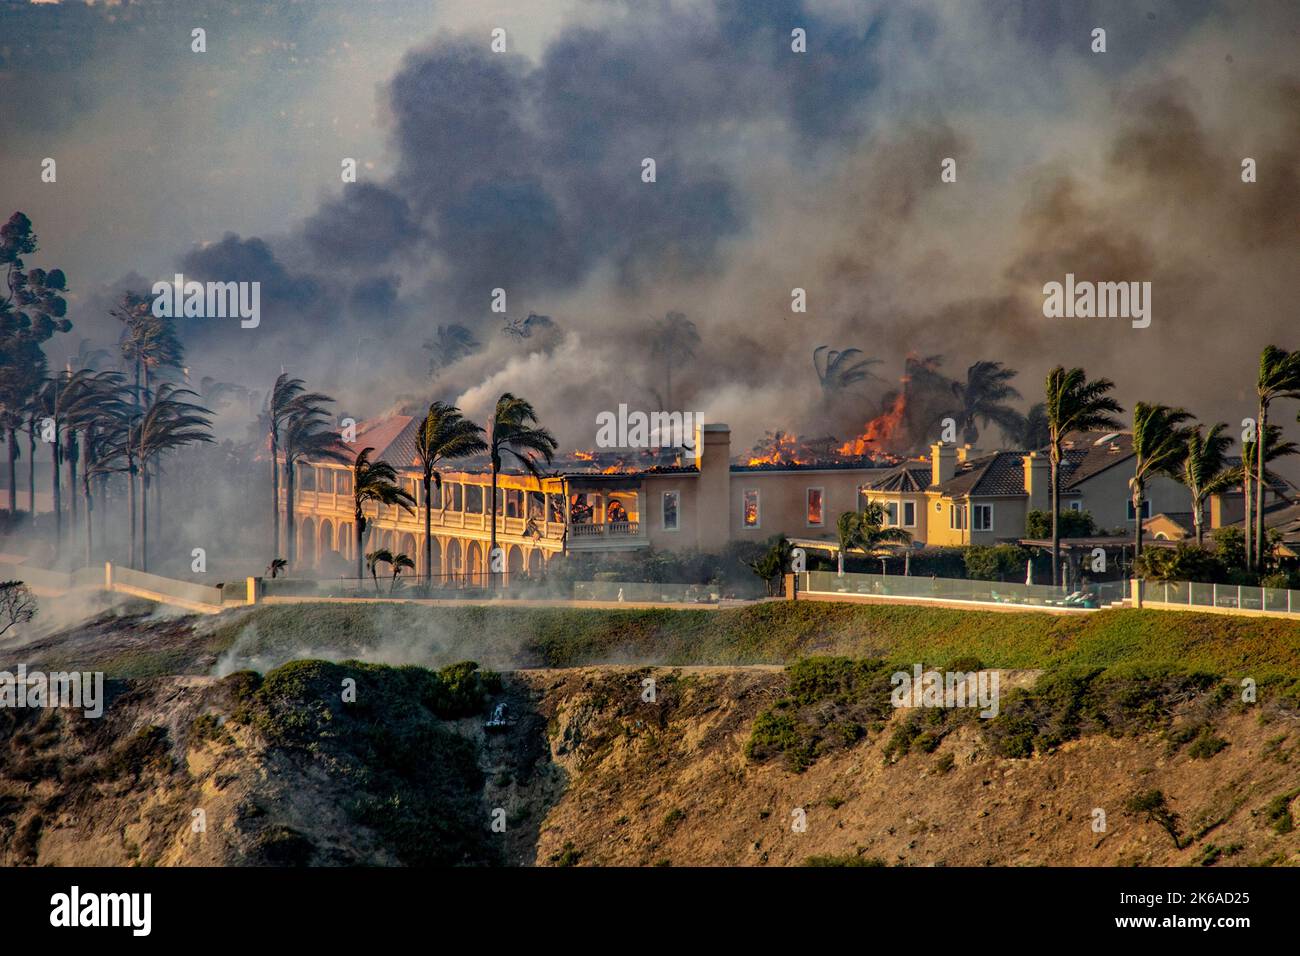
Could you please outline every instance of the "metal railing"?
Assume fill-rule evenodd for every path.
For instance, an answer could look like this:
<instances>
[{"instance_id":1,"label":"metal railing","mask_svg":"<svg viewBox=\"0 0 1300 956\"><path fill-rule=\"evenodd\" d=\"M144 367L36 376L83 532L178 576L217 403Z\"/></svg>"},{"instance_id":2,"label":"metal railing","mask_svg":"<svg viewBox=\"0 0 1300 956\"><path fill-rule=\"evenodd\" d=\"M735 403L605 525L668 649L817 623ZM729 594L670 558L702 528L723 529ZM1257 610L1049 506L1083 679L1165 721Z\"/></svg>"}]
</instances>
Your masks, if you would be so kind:
<instances>
[{"instance_id":1,"label":"metal railing","mask_svg":"<svg viewBox=\"0 0 1300 956\"><path fill-rule=\"evenodd\" d=\"M1124 581L1093 583L1071 592L1049 585L1029 585L1021 583L913 576L848 573L839 576L835 571L803 572L798 583L799 590L819 594L838 594L922 599L1050 607L1095 609L1126 599L1129 584Z\"/></svg>"}]
</instances>

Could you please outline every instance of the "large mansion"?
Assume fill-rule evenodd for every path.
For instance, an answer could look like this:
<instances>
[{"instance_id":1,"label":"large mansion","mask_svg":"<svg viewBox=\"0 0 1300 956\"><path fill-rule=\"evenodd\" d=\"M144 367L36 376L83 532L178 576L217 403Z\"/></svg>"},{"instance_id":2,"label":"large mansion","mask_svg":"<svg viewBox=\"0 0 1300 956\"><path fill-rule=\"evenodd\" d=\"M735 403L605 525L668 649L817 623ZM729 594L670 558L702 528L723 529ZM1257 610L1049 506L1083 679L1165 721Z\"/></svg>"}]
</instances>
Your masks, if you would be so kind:
<instances>
[{"instance_id":1,"label":"large mansion","mask_svg":"<svg viewBox=\"0 0 1300 956\"><path fill-rule=\"evenodd\" d=\"M525 474L499 474L497 532L508 578L541 573L559 554L646 549L717 551L735 539L760 541L782 532L793 540L834 543L837 516L871 501L883 505L889 523L910 531L916 543L937 546L988 544L1023 539L1029 510L1050 510L1049 461L1045 451L978 453L953 445L933 444L929 456L891 467L868 467L861 463L742 465L732 463L729 426L708 423L697 430L695 461L610 473L572 469L537 479ZM424 574L424 510L430 508L433 580L456 586L485 582L490 536L490 475L486 469L442 472L442 488L424 501L415 451L416 417L399 415L361 423L349 453L373 446L372 458L388 460L419 507L412 513L399 508L367 506L369 530L364 550L384 548L411 556ZM301 565L345 574L355 546L350 463L309 462L298 465L293 520ZM1127 486L1134 462L1130 435L1117 433L1072 435L1066 445L1061 478L1063 508L1090 512L1099 530L1132 529L1135 519ZM1190 505L1186 487L1160 476L1149 483L1141 517L1159 538L1184 537ZM1241 495L1239 491L1212 499L1205 527L1218 527L1242 520ZM1271 511L1284 503L1275 489Z\"/></svg>"}]
</instances>

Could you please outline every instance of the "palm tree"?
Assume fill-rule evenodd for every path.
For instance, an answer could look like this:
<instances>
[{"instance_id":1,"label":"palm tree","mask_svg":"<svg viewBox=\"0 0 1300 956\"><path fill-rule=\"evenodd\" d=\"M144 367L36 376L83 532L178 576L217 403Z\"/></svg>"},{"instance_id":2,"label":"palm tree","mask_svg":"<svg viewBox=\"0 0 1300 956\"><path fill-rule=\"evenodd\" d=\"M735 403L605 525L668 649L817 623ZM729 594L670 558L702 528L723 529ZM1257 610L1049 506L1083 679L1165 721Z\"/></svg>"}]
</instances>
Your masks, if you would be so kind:
<instances>
[{"instance_id":1,"label":"palm tree","mask_svg":"<svg viewBox=\"0 0 1300 956\"><path fill-rule=\"evenodd\" d=\"M861 528L861 515L856 512L844 512L838 518L836 527L839 546L838 551L838 576L843 577L845 570L845 559L846 551L859 547Z\"/></svg>"},{"instance_id":2,"label":"palm tree","mask_svg":"<svg viewBox=\"0 0 1300 956\"><path fill-rule=\"evenodd\" d=\"M112 472L120 456L112 450L111 436L115 435L128 410L124 393L125 378L116 371L95 372L84 367L79 375L71 376L69 388L65 393L72 395L65 412L65 454L67 459L70 514L73 523L76 519L77 464L83 465L81 489L86 511L86 545L87 565L92 560L93 548L92 516L93 500L91 489L93 481Z\"/></svg>"},{"instance_id":3,"label":"palm tree","mask_svg":"<svg viewBox=\"0 0 1300 956\"><path fill-rule=\"evenodd\" d=\"M210 426L211 412L187 399L199 397L192 390L163 383L153 391L149 401L129 428L128 441L134 456L135 471L132 475L132 487L134 492L134 475L137 471L141 479L140 514L141 570L147 571L148 513L147 497L151 478L151 468L162 453L192 443L213 441ZM132 532L132 550L134 554L134 526Z\"/></svg>"},{"instance_id":4,"label":"palm tree","mask_svg":"<svg viewBox=\"0 0 1300 956\"><path fill-rule=\"evenodd\" d=\"M844 572L844 557L847 550L858 550L869 555L877 554L884 545L911 543L912 534L904 529L885 526L886 512L880 503L870 502L859 512L842 513L837 522L837 532L840 544L838 573L841 577Z\"/></svg>"},{"instance_id":5,"label":"palm tree","mask_svg":"<svg viewBox=\"0 0 1300 956\"><path fill-rule=\"evenodd\" d=\"M1060 585L1060 465L1063 458L1063 442L1065 435L1073 431L1085 432L1101 429L1115 429L1121 426L1116 416L1124 411L1118 402L1108 394L1115 386L1109 379L1088 380L1083 368L1066 369L1058 365L1047 374L1045 392L1045 410L1048 428L1052 521L1052 568L1053 586Z\"/></svg>"},{"instance_id":6,"label":"palm tree","mask_svg":"<svg viewBox=\"0 0 1300 956\"><path fill-rule=\"evenodd\" d=\"M496 404L488 432L488 446L491 468L491 523L489 563L497 552L497 489L503 454L508 454L541 484L541 477L535 455L540 455L549 466L558 444L548 430L537 426L537 417L533 407L529 402L510 393L503 393ZM488 580L495 582L495 571Z\"/></svg>"},{"instance_id":7,"label":"palm tree","mask_svg":"<svg viewBox=\"0 0 1300 956\"><path fill-rule=\"evenodd\" d=\"M370 456L374 451L374 447L366 447L358 454L353 465L354 522L358 581L362 578L363 547L367 523L363 510L366 503L373 502L377 505L395 505L413 513L415 502L411 495L396 484L397 476L395 469L384 460L371 461Z\"/></svg>"},{"instance_id":8,"label":"palm tree","mask_svg":"<svg viewBox=\"0 0 1300 956\"><path fill-rule=\"evenodd\" d=\"M1223 492L1237 481L1238 470L1228 463L1226 454L1233 441L1226 433L1227 424L1220 422L1210 426L1207 433L1199 423L1187 433L1186 456L1183 461L1180 478L1191 494L1195 539L1198 547L1203 546L1203 524L1205 503L1209 496Z\"/></svg>"},{"instance_id":9,"label":"palm tree","mask_svg":"<svg viewBox=\"0 0 1300 956\"><path fill-rule=\"evenodd\" d=\"M1041 449L1050 443L1050 434L1046 412L1046 406L1044 402L1039 402L1032 405L1026 414L1020 418L1019 425L1014 434L1014 440L1018 448L1029 450Z\"/></svg>"},{"instance_id":10,"label":"palm tree","mask_svg":"<svg viewBox=\"0 0 1300 956\"><path fill-rule=\"evenodd\" d=\"M1133 440L1135 471L1129 483L1135 519L1135 560L1141 556L1144 532L1142 509L1146 483L1153 477L1160 474L1177 478L1187 454L1188 439L1193 429L1185 424L1194 418L1186 411L1159 404L1138 403L1134 407Z\"/></svg>"},{"instance_id":11,"label":"palm tree","mask_svg":"<svg viewBox=\"0 0 1300 956\"><path fill-rule=\"evenodd\" d=\"M306 393L297 397L290 405L284 426L284 461L286 494L287 542L287 562L289 567L296 565L297 543L295 528L295 501L297 466L300 461L313 460L346 462L349 458L340 446L341 436L334 428L321 403L333 400L315 393Z\"/></svg>"},{"instance_id":12,"label":"palm tree","mask_svg":"<svg viewBox=\"0 0 1300 956\"><path fill-rule=\"evenodd\" d=\"M469 329L462 325L453 323L448 325L438 325L435 338L424 341L422 348L431 352L429 371L430 376L434 376L442 369L453 364L460 359L475 352L480 348L480 344Z\"/></svg>"},{"instance_id":13,"label":"palm tree","mask_svg":"<svg viewBox=\"0 0 1300 956\"><path fill-rule=\"evenodd\" d=\"M872 366L880 364L882 360L865 357L865 353L856 347L836 351L825 345L820 345L813 350L813 364L826 402L830 402L834 396L848 387L876 376L870 370Z\"/></svg>"},{"instance_id":14,"label":"palm tree","mask_svg":"<svg viewBox=\"0 0 1300 956\"><path fill-rule=\"evenodd\" d=\"M1016 370L1004 367L1003 363L995 361L979 361L968 367L965 382L954 382L951 388L959 403L954 411L964 442L974 445L979 437L978 420L987 428L990 422L995 423L1008 435L1015 435L1023 425L1023 419L1007 402L1021 397L1019 393L1009 382L1018 374Z\"/></svg>"},{"instance_id":15,"label":"palm tree","mask_svg":"<svg viewBox=\"0 0 1300 956\"><path fill-rule=\"evenodd\" d=\"M674 311L666 314L665 318L654 323L651 330L652 338L650 350L652 357L663 360L666 378L665 406L668 411L673 408L672 385L672 374L674 366L693 357L701 339L695 324L688 319L684 313Z\"/></svg>"},{"instance_id":16,"label":"palm tree","mask_svg":"<svg viewBox=\"0 0 1300 956\"><path fill-rule=\"evenodd\" d=\"M1259 408L1256 428L1258 433L1265 436L1265 448L1267 451L1268 412L1271 402L1277 398L1300 398L1300 352L1290 352L1268 344L1261 353L1257 381ZM1265 462L1263 456L1258 456L1255 463L1254 532L1252 530L1250 477L1246 481L1246 561L1248 570L1257 563L1262 564L1264 549L1264 526Z\"/></svg>"},{"instance_id":17,"label":"palm tree","mask_svg":"<svg viewBox=\"0 0 1300 956\"><path fill-rule=\"evenodd\" d=\"M168 317L160 317L153 314L151 297L128 291L110 314L123 323L119 344L124 363L133 370L137 406L143 407L148 401L150 390L150 377L167 368L180 368L184 358L184 350L176 334L173 320Z\"/></svg>"},{"instance_id":18,"label":"palm tree","mask_svg":"<svg viewBox=\"0 0 1300 956\"><path fill-rule=\"evenodd\" d=\"M109 475L123 470L125 435L129 427L132 409L120 390L104 399L98 407L98 416L93 423L87 423L82 447L83 465L81 477L86 516L85 553L88 566L94 561L93 517L94 505L93 489L96 483L105 482Z\"/></svg>"},{"instance_id":19,"label":"palm tree","mask_svg":"<svg viewBox=\"0 0 1300 956\"><path fill-rule=\"evenodd\" d=\"M431 485L441 492L442 476L438 467L442 462L466 457L486 451L488 447L482 436L485 430L477 424L464 418L458 407L441 402L435 402L430 405L426 417L419 425L416 436L416 454L420 466L424 506L424 547L426 566L426 585L432 587Z\"/></svg>"},{"instance_id":20,"label":"palm tree","mask_svg":"<svg viewBox=\"0 0 1300 956\"><path fill-rule=\"evenodd\" d=\"M277 557L280 551L279 458L280 433L293 409L293 401L305 391L306 383L283 372L276 379L268 399L266 418L269 439L272 476L273 534L272 557Z\"/></svg>"},{"instance_id":21,"label":"palm tree","mask_svg":"<svg viewBox=\"0 0 1300 956\"><path fill-rule=\"evenodd\" d=\"M392 580L390 584L390 594L394 592L398 577L404 569L415 570L415 563L406 553L400 553L391 556L390 564L392 571Z\"/></svg>"},{"instance_id":22,"label":"palm tree","mask_svg":"<svg viewBox=\"0 0 1300 956\"><path fill-rule=\"evenodd\" d=\"M1269 468L1270 464L1279 459L1300 454L1300 444L1289 440L1282 440L1282 427L1271 423L1267 426L1263 444L1263 477L1267 486L1273 486L1286 481L1284 477ZM1234 472L1234 477L1242 480L1244 485L1248 485L1258 473L1260 462L1256 456L1256 442L1243 442L1241 467ZM1251 514L1247 512L1244 527L1249 530L1251 526ZM1258 566L1263 567L1263 557L1261 553Z\"/></svg>"},{"instance_id":23,"label":"palm tree","mask_svg":"<svg viewBox=\"0 0 1300 956\"><path fill-rule=\"evenodd\" d=\"M375 586L376 592L379 593L379 589L377 581L377 567L379 563L386 563L391 565L394 561L394 557L390 550L386 549L378 549L365 554L366 569L371 573Z\"/></svg>"}]
</instances>

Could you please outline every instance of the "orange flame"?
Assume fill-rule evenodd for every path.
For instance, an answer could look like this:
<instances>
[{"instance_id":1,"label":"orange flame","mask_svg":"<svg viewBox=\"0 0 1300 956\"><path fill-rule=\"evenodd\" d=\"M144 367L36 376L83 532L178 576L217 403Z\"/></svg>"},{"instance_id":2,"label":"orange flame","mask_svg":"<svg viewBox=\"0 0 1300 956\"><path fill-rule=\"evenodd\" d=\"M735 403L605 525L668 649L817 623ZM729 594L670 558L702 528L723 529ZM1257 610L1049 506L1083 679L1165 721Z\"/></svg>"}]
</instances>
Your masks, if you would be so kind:
<instances>
[{"instance_id":1,"label":"orange flame","mask_svg":"<svg viewBox=\"0 0 1300 956\"><path fill-rule=\"evenodd\" d=\"M907 406L906 387L898 392L890 408L866 424L861 435L841 446L838 450L840 455L851 456L860 456L874 450L882 450L889 442L900 434L904 421Z\"/></svg>"}]
</instances>

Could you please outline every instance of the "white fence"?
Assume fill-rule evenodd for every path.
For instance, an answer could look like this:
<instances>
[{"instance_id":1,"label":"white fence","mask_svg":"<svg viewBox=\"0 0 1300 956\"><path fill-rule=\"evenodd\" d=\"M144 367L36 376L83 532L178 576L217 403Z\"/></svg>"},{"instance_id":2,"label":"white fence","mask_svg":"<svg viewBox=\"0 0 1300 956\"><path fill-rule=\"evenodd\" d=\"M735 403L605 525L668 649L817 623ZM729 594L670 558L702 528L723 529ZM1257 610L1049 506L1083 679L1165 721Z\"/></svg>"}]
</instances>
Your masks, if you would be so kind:
<instances>
[{"instance_id":1,"label":"white fence","mask_svg":"<svg viewBox=\"0 0 1300 956\"><path fill-rule=\"evenodd\" d=\"M1300 613L1300 591L1241 585L1209 584L1186 582L1144 582L1142 586L1142 605L1152 604L1276 613Z\"/></svg>"}]
</instances>

